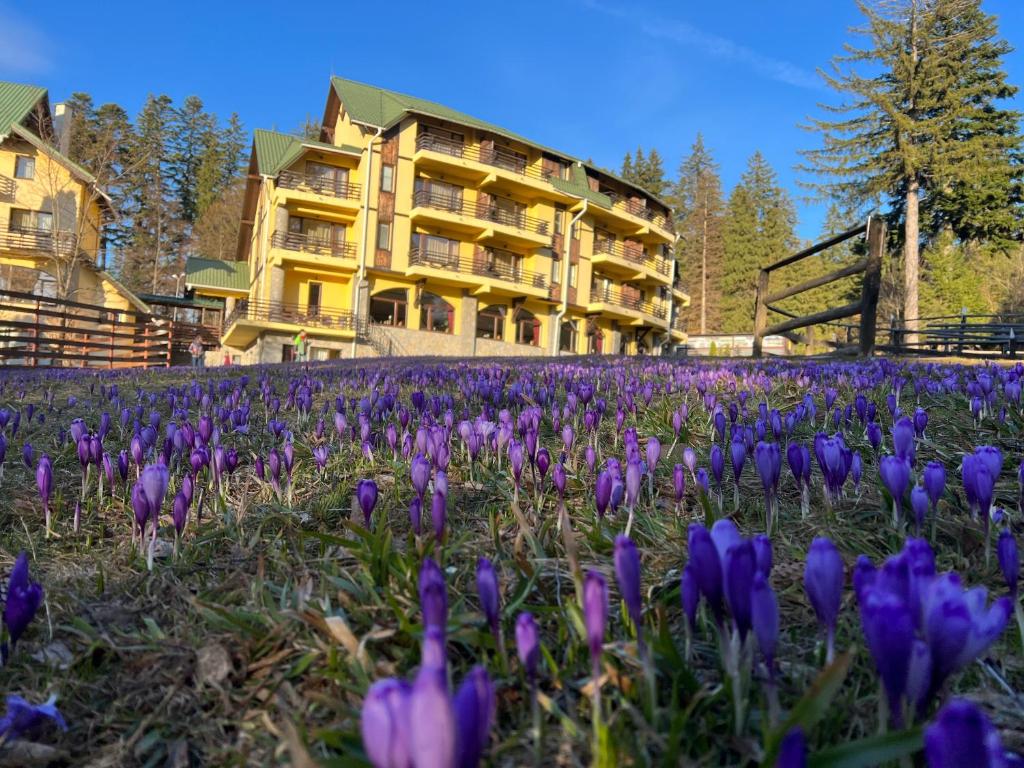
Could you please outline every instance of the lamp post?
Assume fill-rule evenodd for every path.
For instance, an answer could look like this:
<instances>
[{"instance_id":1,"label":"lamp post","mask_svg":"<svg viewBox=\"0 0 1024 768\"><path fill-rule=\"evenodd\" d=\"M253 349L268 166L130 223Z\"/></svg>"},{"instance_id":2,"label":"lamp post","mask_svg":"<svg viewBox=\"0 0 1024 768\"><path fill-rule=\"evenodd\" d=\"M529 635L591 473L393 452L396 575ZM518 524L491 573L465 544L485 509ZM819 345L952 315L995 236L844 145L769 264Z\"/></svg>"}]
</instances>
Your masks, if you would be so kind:
<instances>
[{"instance_id":1,"label":"lamp post","mask_svg":"<svg viewBox=\"0 0 1024 768\"><path fill-rule=\"evenodd\" d=\"M169 276L175 280L175 291L174 295L177 299L180 289L180 281L185 276L184 272L172 274ZM178 308L176 305L173 311L173 320L177 323Z\"/></svg>"}]
</instances>

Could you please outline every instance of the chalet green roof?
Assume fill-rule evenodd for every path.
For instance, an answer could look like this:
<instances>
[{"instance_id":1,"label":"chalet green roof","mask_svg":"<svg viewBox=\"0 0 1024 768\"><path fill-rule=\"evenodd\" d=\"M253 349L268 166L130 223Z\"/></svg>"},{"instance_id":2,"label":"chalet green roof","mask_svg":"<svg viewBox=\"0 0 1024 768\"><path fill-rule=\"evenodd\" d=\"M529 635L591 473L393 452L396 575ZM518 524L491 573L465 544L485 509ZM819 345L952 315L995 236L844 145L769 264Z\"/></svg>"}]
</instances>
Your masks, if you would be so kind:
<instances>
[{"instance_id":1,"label":"chalet green roof","mask_svg":"<svg viewBox=\"0 0 1024 768\"><path fill-rule=\"evenodd\" d=\"M357 147L346 145L336 146L326 143L261 129L255 129L254 134L254 148L259 174L266 176L273 176L290 165L307 149L353 154L360 155L362 151Z\"/></svg>"},{"instance_id":2,"label":"chalet green roof","mask_svg":"<svg viewBox=\"0 0 1024 768\"><path fill-rule=\"evenodd\" d=\"M46 97L47 93L46 89L41 87L4 81L0 81L0 139L5 138L10 132L11 126L22 123L35 107L38 102Z\"/></svg>"},{"instance_id":3,"label":"chalet green roof","mask_svg":"<svg viewBox=\"0 0 1024 768\"><path fill-rule=\"evenodd\" d=\"M187 286L195 286L247 292L249 288L249 270L247 262L239 261L229 261L191 257L186 260L185 271L185 281Z\"/></svg>"},{"instance_id":4,"label":"chalet green roof","mask_svg":"<svg viewBox=\"0 0 1024 768\"><path fill-rule=\"evenodd\" d=\"M594 191L590 188L583 166L574 163L570 168L570 178L566 180L555 178L550 179L551 184L560 190L568 194L587 199L604 208L612 208L612 201L607 195Z\"/></svg>"},{"instance_id":5,"label":"chalet green roof","mask_svg":"<svg viewBox=\"0 0 1024 768\"><path fill-rule=\"evenodd\" d=\"M392 127L408 114L418 114L430 116L467 126L525 144L557 157L567 160L580 167L580 177L586 175L581 171L584 167L638 190L670 210L670 205L649 192L614 174L561 152L537 143L501 127L432 101L337 77L332 77L332 86L353 122L385 129ZM605 207L610 207L610 198L590 191L584 177L582 187L576 178L552 184L570 194L586 198ZM576 176L575 168L572 177Z\"/></svg>"},{"instance_id":6,"label":"chalet green roof","mask_svg":"<svg viewBox=\"0 0 1024 768\"><path fill-rule=\"evenodd\" d=\"M196 296L188 297L141 293L137 297L148 305L167 306L192 309L204 308L217 309L224 307L222 299Z\"/></svg>"}]
</instances>

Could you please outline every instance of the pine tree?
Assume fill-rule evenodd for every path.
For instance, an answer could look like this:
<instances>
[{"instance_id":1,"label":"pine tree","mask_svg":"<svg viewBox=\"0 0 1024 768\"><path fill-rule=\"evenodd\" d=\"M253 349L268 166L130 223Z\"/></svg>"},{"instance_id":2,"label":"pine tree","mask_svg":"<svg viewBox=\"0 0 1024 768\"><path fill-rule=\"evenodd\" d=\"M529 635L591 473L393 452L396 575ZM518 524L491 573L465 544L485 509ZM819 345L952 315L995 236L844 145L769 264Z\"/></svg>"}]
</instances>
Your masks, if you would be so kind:
<instances>
[{"instance_id":1,"label":"pine tree","mask_svg":"<svg viewBox=\"0 0 1024 768\"><path fill-rule=\"evenodd\" d=\"M704 145L702 135L698 134L689 155L680 163L678 177L671 194L679 238L676 252L677 268L691 297L691 304L686 316L688 332L703 334L719 329L721 322L721 274L723 250L723 201L718 166Z\"/></svg>"},{"instance_id":2,"label":"pine tree","mask_svg":"<svg viewBox=\"0 0 1024 768\"><path fill-rule=\"evenodd\" d=\"M796 220L795 210L789 196L777 183L775 172L758 151L748 160L748 167L729 199L723 233L724 252L722 286L722 330L731 333L750 333L752 329L757 276L760 268L780 259L797 247L794 231Z\"/></svg>"},{"instance_id":3,"label":"pine tree","mask_svg":"<svg viewBox=\"0 0 1024 768\"><path fill-rule=\"evenodd\" d=\"M217 152L216 119L205 111L201 99L195 96L188 96L180 108L173 110L173 119L169 128L169 139L171 150L169 169L177 194L179 207L183 218L189 224L194 222L199 212L198 195L198 182L200 169L204 156L210 152Z\"/></svg>"},{"instance_id":4,"label":"pine tree","mask_svg":"<svg viewBox=\"0 0 1024 768\"><path fill-rule=\"evenodd\" d=\"M973 313L986 312L989 308L983 295L977 273L963 245L956 240L950 230L935 237L923 251L923 263L920 306L923 313L927 316L956 315L964 308Z\"/></svg>"},{"instance_id":5,"label":"pine tree","mask_svg":"<svg viewBox=\"0 0 1024 768\"><path fill-rule=\"evenodd\" d=\"M131 222L131 230L121 266L121 276L130 287L158 293L168 282L166 276L180 266L181 259L179 249L183 230L180 203L171 169L171 141L174 117L172 103L169 97L150 95L137 119L131 149L133 167L126 180L127 213Z\"/></svg>"},{"instance_id":6,"label":"pine tree","mask_svg":"<svg viewBox=\"0 0 1024 768\"><path fill-rule=\"evenodd\" d=\"M624 157L619 174L625 181L635 182L636 178L636 172L631 152L627 151Z\"/></svg>"},{"instance_id":7,"label":"pine tree","mask_svg":"<svg viewBox=\"0 0 1024 768\"><path fill-rule=\"evenodd\" d=\"M643 147L638 147L634 156L627 152L624 158L619 175L625 180L658 197L662 196L665 192L669 183L665 175L662 160L656 149L652 149L645 158Z\"/></svg>"},{"instance_id":8,"label":"pine tree","mask_svg":"<svg viewBox=\"0 0 1024 768\"><path fill-rule=\"evenodd\" d=\"M1019 161L1022 143L1017 131L1019 114L998 105L1017 91L1007 83L1001 59L1010 49L997 35L996 19L981 10L980 0L878 0L873 4L858 0L867 25L858 31L870 39L867 48L847 47L847 54L835 59L835 74L824 76L831 87L849 99L844 105L826 108L834 118L814 120L809 127L822 133L823 147L805 152L806 169L821 179L810 185L861 211L875 206L886 197L892 202L893 218L902 225L903 255L903 310L912 342L919 312L918 288L921 239L933 238L946 228L959 237L1010 237L1018 228L1021 168ZM872 78L858 74L853 67L878 71Z\"/></svg>"}]
</instances>

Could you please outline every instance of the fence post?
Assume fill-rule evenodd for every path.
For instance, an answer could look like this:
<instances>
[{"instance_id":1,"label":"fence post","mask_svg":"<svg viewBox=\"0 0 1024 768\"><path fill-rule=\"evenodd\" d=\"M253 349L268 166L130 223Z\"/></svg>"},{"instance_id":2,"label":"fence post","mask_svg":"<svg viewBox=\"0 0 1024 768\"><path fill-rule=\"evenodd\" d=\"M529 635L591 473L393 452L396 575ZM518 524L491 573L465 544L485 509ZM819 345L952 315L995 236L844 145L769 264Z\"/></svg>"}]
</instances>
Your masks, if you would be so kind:
<instances>
[{"instance_id":1,"label":"fence post","mask_svg":"<svg viewBox=\"0 0 1024 768\"><path fill-rule=\"evenodd\" d=\"M880 217L870 216L867 225L868 258L865 270L862 290L860 332L860 356L871 356L875 349L877 325L877 307L880 289L881 270L885 246L885 223Z\"/></svg>"},{"instance_id":2,"label":"fence post","mask_svg":"<svg viewBox=\"0 0 1024 768\"><path fill-rule=\"evenodd\" d=\"M39 324L40 300L37 298L35 306L34 319L33 336L34 340L32 352L32 359L31 366L34 367L38 366L39 354L39 335L40 331Z\"/></svg>"},{"instance_id":3,"label":"fence post","mask_svg":"<svg viewBox=\"0 0 1024 768\"><path fill-rule=\"evenodd\" d=\"M108 366L111 371L114 367L114 354L116 326L114 316L112 313L109 318L110 326L109 349L109 361Z\"/></svg>"},{"instance_id":4,"label":"fence post","mask_svg":"<svg viewBox=\"0 0 1024 768\"><path fill-rule=\"evenodd\" d=\"M172 363L173 353L174 323L173 319L168 321L167 338L167 358L165 367L171 367Z\"/></svg>"},{"instance_id":5,"label":"fence post","mask_svg":"<svg viewBox=\"0 0 1024 768\"><path fill-rule=\"evenodd\" d=\"M765 302L767 297L769 280L769 272L763 269L759 271L756 294L752 356L758 358L762 356L762 341L767 319L767 311Z\"/></svg>"},{"instance_id":6,"label":"fence post","mask_svg":"<svg viewBox=\"0 0 1024 768\"><path fill-rule=\"evenodd\" d=\"M965 331L966 331L968 309L965 305L961 311L961 317L958 335L958 339L957 350L958 356L962 356L963 352Z\"/></svg>"}]
</instances>

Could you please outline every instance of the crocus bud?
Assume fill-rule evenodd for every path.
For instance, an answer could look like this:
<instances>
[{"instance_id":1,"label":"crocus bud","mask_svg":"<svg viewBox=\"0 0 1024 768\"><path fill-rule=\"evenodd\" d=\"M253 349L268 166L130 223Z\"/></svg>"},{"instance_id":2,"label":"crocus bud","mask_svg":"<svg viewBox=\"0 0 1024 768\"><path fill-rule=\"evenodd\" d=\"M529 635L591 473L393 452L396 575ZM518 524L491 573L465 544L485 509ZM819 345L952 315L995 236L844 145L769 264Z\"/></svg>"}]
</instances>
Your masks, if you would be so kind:
<instances>
[{"instance_id":1,"label":"crocus bud","mask_svg":"<svg viewBox=\"0 0 1024 768\"><path fill-rule=\"evenodd\" d=\"M442 572L436 562L430 558L426 558L422 564L419 576L419 594L425 627L437 627L444 633L447 623L447 596L445 580Z\"/></svg>"},{"instance_id":2,"label":"crocus bud","mask_svg":"<svg viewBox=\"0 0 1024 768\"><path fill-rule=\"evenodd\" d=\"M538 628L532 615L527 612L521 612L516 621L515 634L518 658L531 685L535 682L540 654Z\"/></svg>"},{"instance_id":3,"label":"crocus bud","mask_svg":"<svg viewBox=\"0 0 1024 768\"><path fill-rule=\"evenodd\" d=\"M742 642L751 627L751 598L755 573L757 572L756 557L753 545L749 540L743 540L727 548L724 560L724 582L726 598Z\"/></svg>"},{"instance_id":4,"label":"crocus bud","mask_svg":"<svg viewBox=\"0 0 1024 768\"><path fill-rule=\"evenodd\" d=\"M698 524L691 524L688 533L688 545L690 560L699 590L711 609L717 623L721 624L723 612L723 573L721 561L715 544L706 528Z\"/></svg>"},{"instance_id":5,"label":"crocus bud","mask_svg":"<svg viewBox=\"0 0 1024 768\"><path fill-rule=\"evenodd\" d=\"M9 579L3 615L3 623L9 635L12 651L35 615L43 598L43 589L41 585L30 581L28 556L27 552L21 552L16 560Z\"/></svg>"},{"instance_id":6,"label":"crocus bud","mask_svg":"<svg viewBox=\"0 0 1024 768\"><path fill-rule=\"evenodd\" d=\"M945 489L946 477L945 469L942 463L938 461L931 461L925 466L923 474L923 485L930 501L933 513Z\"/></svg>"},{"instance_id":7,"label":"crocus bud","mask_svg":"<svg viewBox=\"0 0 1024 768\"><path fill-rule=\"evenodd\" d=\"M440 677L432 669L426 668L420 671L413 686L409 701L409 713L410 753L418 766L423 762L424 756L429 756L424 765L442 768L455 765L457 724L449 693Z\"/></svg>"},{"instance_id":8,"label":"crocus bud","mask_svg":"<svg viewBox=\"0 0 1024 768\"><path fill-rule=\"evenodd\" d=\"M614 557L615 571L620 593L626 605L628 613L636 629L638 637L642 643L642 607L640 565L639 556L634 542L629 538L623 535L618 535L615 540L614 547Z\"/></svg>"},{"instance_id":9,"label":"crocus bud","mask_svg":"<svg viewBox=\"0 0 1024 768\"><path fill-rule=\"evenodd\" d=\"M680 590L682 607L692 629L696 629L696 617L699 601L699 593L694 566L689 562L683 569L680 579Z\"/></svg>"},{"instance_id":10,"label":"crocus bud","mask_svg":"<svg viewBox=\"0 0 1024 768\"><path fill-rule=\"evenodd\" d=\"M552 481L559 496L559 498L564 498L567 478L565 467L559 462L554 465L552 472Z\"/></svg>"},{"instance_id":11,"label":"crocus bud","mask_svg":"<svg viewBox=\"0 0 1024 768\"><path fill-rule=\"evenodd\" d=\"M500 590L496 574L491 561L482 556L478 561L476 574L478 594L481 607L492 633L497 634L500 626L499 603Z\"/></svg>"},{"instance_id":12,"label":"crocus bud","mask_svg":"<svg viewBox=\"0 0 1024 768\"><path fill-rule=\"evenodd\" d=\"M421 497L417 495L412 498L410 502L409 509L410 524L413 530L414 534L418 536L421 532L421 523L423 502Z\"/></svg>"},{"instance_id":13,"label":"crocus bud","mask_svg":"<svg viewBox=\"0 0 1024 768\"><path fill-rule=\"evenodd\" d=\"M591 570L587 572L584 580L583 599L584 603L583 607L584 621L592 663L595 673L599 668L608 612L608 598L606 581L600 573Z\"/></svg>"},{"instance_id":14,"label":"crocus bud","mask_svg":"<svg viewBox=\"0 0 1024 768\"><path fill-rule=\"evenodd\" d=\"M660 441L655 437L649 437L646 447L647 464L650 472L653 473L660 459L662 450Z\"/></svg>"},{"instance_id":15,"label":"crocus bud","mask_svg":"<svg viewBox=\"0 0 1024 768\"><path fill-rule=\"evenodd\" d=\"M902 511L903 498L909 483L910 473L910 465L902 458L898 456L883 456L879 463L879 472L883 482L893 499L895 515L899 516Z\"/></svg>"},{"instance_id":16,"label":"crocus bud","mask_svg":"<svg viewBox=\"0 0 1024 768\"><path fill-rule=\"evenodd\" d=\"M365 527L369 529L371 515L377 502L378 490L376 482L371 479L362 479L357 484L356 492L357 500L363 514Z\"/></svg>"},{"instance_id":17,"label":"crocus bud","mask_svg":"<svg viewBox=\"0 0 1024 768\"><path fill-rule=\"evenodd\" d=\"M608 507L611 497L613 482L613 478L611 474L608 470L603 470L597 475L595 486L595 500L598 516L603 519Z\"/></svg>"},{"instance_id":18,"label":"crocus bud","mask_svg":"<svg viewBox=\"0 0 1024 768\"><path fill-rule=\"evenodd\" d=\"M172 505L172 519L174 527L179 537L185 528L189 506L189 500L183 492L179 491L175 496Z\"/></svg>"},{"instance_id":19,"label":"crocus bud","mask_svg":"<svg viewBox=\"0 0 1024 768\"><path fill-rule=\"evenodd\" d=\"M446 508L447 500L445 494L439 490L435 490L432 498L431 511L431 518L434 529L436 540L440 543L443 539L446 523Z\"/></svg>"},{"instance_id":20,"label":"crocus bud","mask_svg":"<svg viewBox=\"0 0 1024 768\"><path fill-rule=\"evenodd\" d=\"M787 732L780 745L777 759L774 768L807 768L807 745L803 730L798 726Z\"/></svg>"},{"instance_id":21,"label":"crocus bud","mask_svg":"<svg viewBox=\"0 0 1024 768\"><path fill-rule=\"evenodd\" d=\"M813 541L807 555L804 576L804 586L820 624L827 630L830 642L835 630L841 600L844 581L844 566L840 554L830 539L823 537L817 537Z\"/></svg>"},{"instance_id":22,"label":"crocus bud","mask_svg":"<svg viewBox=\"0 0 1024 768\"><path fill-rule=\"evenodd\" d=\"M1004 753L999 734L985 715L975 704L963 699L952 699L938 713L933 723L926 728L924 736L925 754L929 768L961 768L968 764L982 768L1000 768L1009 764Z\"/></svg>"},{"instance_id":23,"label":"crocus bud","mask_svg":"<svg viewBox=\"0 0 1024 768\"><path fill-rule=\"evenodd\" d=\"M457 732L456 766L470 768L474 768L479 765L480 759L488 744L495 707L495 689L484 667L477 665L466 676L456 692L453 702L456 721L458 725Z\"/></svg>"},{"instance_id":24,"label":"crocus bud","mask_svg":"<svg viewBox=\"0 0 1024 768\"><path fill-rule=\"evenodd\" d=\"M378 681L371 686L364 699L361 718L361 727L364 749L374 768L407 768L412 764L409 740L409 703L411 688L407 683L391 678Z\"/></svg>"},{"instance_id":25,"label":"crocus bud","mask_svg":"<svg viewBox=\"0 0 1024 768\"><path fill-rule=\"evenodd\" d=\"M930 500L927 492L923 486L915 485L911 491L911 508L914 515L916 529L920 531L930 506Z\"/></svg>"},{"instance_id":26,"label":"crocus bud","mask_svg":"<svg viewBox=\"0 0 1024 768\"><path fill-rule=\"evenodd\" d=\"M673 488L676 502L681 502L685 495L686 485L684 468L682 464L676 464L673 469Z\"/></svg>"},{"instance_id":27,"label":"crocus bud","mask_svg":"<svg viewBox=\"0 0 1024 768\"><path fill-rule=\"evenodd\" d=\"M914 639L914 624L907 602L884 589L869 585L863 588L860 596L861 604L861 622L865 640L886 693L889 706L890 718L897 727L901 721L901 699L906 688Z\"/></svg>"}]
</instances>

